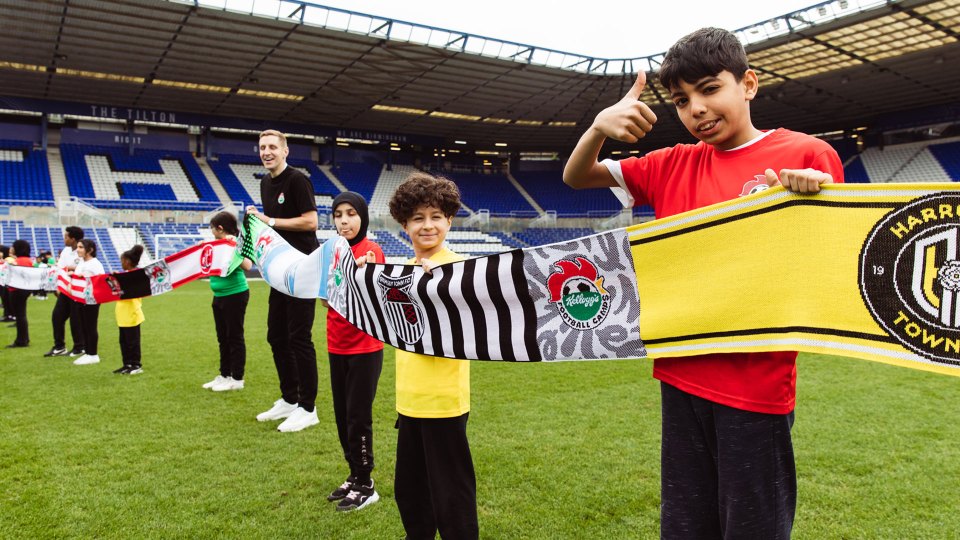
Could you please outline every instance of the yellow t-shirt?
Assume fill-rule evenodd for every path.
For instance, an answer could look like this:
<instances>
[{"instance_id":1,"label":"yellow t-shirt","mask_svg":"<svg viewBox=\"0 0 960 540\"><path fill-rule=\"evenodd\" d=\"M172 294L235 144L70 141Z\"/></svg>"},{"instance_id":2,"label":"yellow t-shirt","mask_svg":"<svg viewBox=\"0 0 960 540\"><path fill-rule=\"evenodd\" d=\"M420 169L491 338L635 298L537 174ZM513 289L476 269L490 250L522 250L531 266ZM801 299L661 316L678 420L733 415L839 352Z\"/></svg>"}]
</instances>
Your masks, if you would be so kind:
<instances>
[{"instance_id":1,"label":"yellow t-shirt","mask_svg":"<svg viewBox=\"0 0 960 540\"><path fill-rule=\"evenodd\" d=\"M460 416L468 412L470 408L470 384L469 373L470 361L422 355L397 349L396 354L396 408L399 413L409 417L420 418L448 418ZM438 263L445 263L463 260L461 256L445 248L429 259ZM411 259L407 264L415 264L416 259Z\"/></svg>"},{"instance_id":2,"label":"yellow t-shirt","mask_svg":"<svg viewBox=\"0 0 960 540\"><path fill-rule=\"evenodd\" d=\"M144 315L141 308L142 303L142 299L136 298L137 299L120 300L115 303L115 311L118 327L134 327L140 325L145 319Z\"/></svg>"}]
</instances>

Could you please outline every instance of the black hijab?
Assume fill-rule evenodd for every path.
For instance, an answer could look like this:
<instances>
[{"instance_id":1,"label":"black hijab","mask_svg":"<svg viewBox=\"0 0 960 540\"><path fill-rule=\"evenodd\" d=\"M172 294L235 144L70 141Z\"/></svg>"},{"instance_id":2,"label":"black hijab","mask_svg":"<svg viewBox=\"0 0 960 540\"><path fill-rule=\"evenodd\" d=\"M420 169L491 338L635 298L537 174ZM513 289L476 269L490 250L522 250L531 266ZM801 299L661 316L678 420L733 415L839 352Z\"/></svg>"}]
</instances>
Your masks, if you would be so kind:
<instances>
[{"instance_id":1,"label":"black hijab","mask_svg":"<svg viewBox=\"0 0 960 540\"><path fill-rule=\"evenodd\" d=\"M351 191L347 191L341 193L335 197L332 206L334 213L339 205L345 203L350 204L357 212L361 220L361 224L356 236L352 239L348 241L350 246L354 246L366 238L369 221L367 202L357 193Z\"/></svg>"}]
</instances>

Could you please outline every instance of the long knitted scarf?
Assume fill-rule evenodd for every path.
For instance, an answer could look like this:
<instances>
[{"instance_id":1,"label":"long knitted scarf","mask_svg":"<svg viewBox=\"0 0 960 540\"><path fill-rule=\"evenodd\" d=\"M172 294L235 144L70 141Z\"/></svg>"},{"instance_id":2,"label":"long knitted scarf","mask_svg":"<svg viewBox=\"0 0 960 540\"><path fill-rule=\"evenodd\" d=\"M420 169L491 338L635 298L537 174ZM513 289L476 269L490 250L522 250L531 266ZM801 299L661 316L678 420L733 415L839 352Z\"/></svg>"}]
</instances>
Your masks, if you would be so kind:
<instances>
[{"instance_id":1,"label":"long knitted scarf","mask_svg":"<svg viewBox=\"0 0 960 540\"><path fill-rule=\"evenodd\" d=\"M97 275L90 277L81 276L57 267L35 268L6 265L0 265L0 286L7 286L26 290L58 290L77 302L95 304L162 294L191 281L212 275L224 276L238 266L241 259L236 254L236 242L232 240L216 240L196 245L131 271Z\"/></svg>"},{"instance_id":2,"label":"long knitted scarf","mask_svg":"<svg viewBox=\"0 0 960 540\"><path fill-rule=\"evenodd\" d=\"M817 196L800 196L778 188L649 223L546 246L524 249L443 265L426 274L417 266L371 264L358 269L346 241L339 239L326 249L333 267L323 264L323 248L306 257L285 243L274 231L248 218L242 250L256 261L269 285L293 296L316 297L326 279L330 306L363 331L393 346L418 353L464 359L530 361L692 356L710 353L794 350L842 355L960 376L960 185L955 184L829 185Z\"/></svg>"}]
</instances>

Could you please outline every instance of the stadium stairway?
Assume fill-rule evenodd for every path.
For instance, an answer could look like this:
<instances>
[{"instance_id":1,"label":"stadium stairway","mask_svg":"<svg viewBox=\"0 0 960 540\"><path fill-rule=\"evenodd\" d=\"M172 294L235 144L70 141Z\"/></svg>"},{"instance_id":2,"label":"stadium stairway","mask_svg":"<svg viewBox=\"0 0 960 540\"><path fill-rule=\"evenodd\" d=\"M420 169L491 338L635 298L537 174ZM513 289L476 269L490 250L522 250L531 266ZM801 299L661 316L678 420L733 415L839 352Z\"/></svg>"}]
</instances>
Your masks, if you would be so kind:
<instances>
[{"instance_id":1,"label":"stadium stairway","mask_svg":"<svg viewBox=\"0 0 960 540\"><path fill-rule=\"evenodd\" d=\"M70 197L66 174L64 168L61 154L58 147L49 146L47 151L48 159L48 165L52 188L55 201L66 199Z\"/></svg>"},{"instance_id":2,"label":"stadium stairway","mask_svg":"<svg viewBox=\"0 0 960 540\"><path fill-rule=\"evenodd\" d=\"M201 171L206 178L217 197L223 205L233 204L231 198L217 176L216 176L204 157L196 157L197 163Z\"/></svg>"},{"instance_id":3,"label":"stadium stairway","mask_svg":"<svg viewBox=\"0 0 960 540\"><path fill-rule=\"evenodd\" d=\"M506 174L507 179L513 184L516 189L538 213L542 215L545 211L538 203L511 173L508 171Z\"/></svg>"}]
</instances>

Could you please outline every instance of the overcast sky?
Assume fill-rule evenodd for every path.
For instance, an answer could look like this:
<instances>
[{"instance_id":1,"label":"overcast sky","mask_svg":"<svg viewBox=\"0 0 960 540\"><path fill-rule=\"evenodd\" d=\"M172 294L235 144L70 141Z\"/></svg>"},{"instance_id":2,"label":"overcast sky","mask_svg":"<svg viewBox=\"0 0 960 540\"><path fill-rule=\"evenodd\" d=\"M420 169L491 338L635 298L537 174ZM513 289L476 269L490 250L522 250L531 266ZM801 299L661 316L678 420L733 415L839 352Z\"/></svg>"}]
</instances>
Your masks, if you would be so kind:
<instances>
[{"instance_id":1,"label":"overcast sky","mask_svg":"<svg viewBox=\"0 0 960 540\"><path fill-rule=\"evenodd\" d=\"M600 58L634 58L663 52L680 37L701 27L714 26L734 30L819 3L811 0L687 0L683 1L561 0L472 0L314 0L318 4L515 42Z\"/></svg>"}]
</instances>

